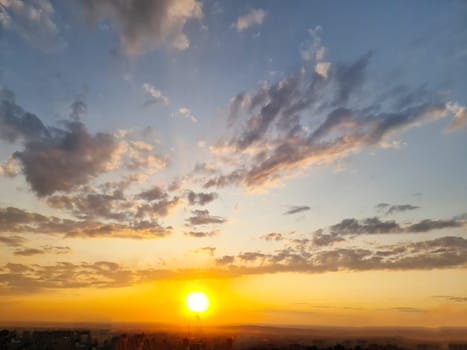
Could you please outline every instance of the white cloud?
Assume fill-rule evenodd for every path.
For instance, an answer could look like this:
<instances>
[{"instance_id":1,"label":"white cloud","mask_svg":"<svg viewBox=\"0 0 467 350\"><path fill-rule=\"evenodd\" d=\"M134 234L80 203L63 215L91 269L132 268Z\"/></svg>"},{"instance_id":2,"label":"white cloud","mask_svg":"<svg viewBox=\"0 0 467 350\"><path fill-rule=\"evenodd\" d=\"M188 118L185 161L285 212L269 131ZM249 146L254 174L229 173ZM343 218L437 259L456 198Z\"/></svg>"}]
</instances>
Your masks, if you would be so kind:
<instances>
[{"instance_id":1,"label":"white cloud","mask_svg":"<svg viewBox=\"0 0 467 350\"><path fill-rule=\"evenodd\" d=\"M178 111L181 116L190 119L193 123L197 123L198 121L198 120L193 114L190 109L189 109L185 107L180 107Z\"/></svg>"},{"instance_id":2,"label":"white cloud","mask_svg":"<svg viewBox=\"0 0 467 350\"><path fill-rule=\"evenodd\" d=\"M266 16L266 12L262 9L252 9L252 10L244 15L240 16L235 24L235 27L238 32L241 32L253 26L262 24Z\"/></svg>"},{"instance_id":3,"label":"white cloud","mask_svg":"<svg viewBox=\"0 0 467 350\"><path fill-rule=\"evenodd\" d=\"M146 83L142 85L142 88L150 95L150 99L144 103L146 106L154 104L161 103L165 105L168 105L169 101L168 97L164 96L161 91L152 85L147 83Z\"/></svg>"},{"instance_id":4,"label":"white cloud","mask_svg":"<svg viewBox=\"0 0 467 350\"><path fill-rule=\"evenodd\" d=\"M321 35L322 29L319 25L313 29L308 30L310 38L301 45L300 50L300 54L302 58L305 62L315 62L314 71L321 76L326 79L328 77L328 73L331 66L330 62L325 61L326 51L327 53L326 47L322 46Z\"/></svg>"},{"instance_id":5,"label":"white cloud","mask_svg":"<svg viewBox=\"0 0 467 350\"><path fill-rule=\"evenodd\" d=\"M467 108L456 103L448 103L447 106L448 110L454 113L454 117L453 121L449 124L446 130L447 132L451 132L460 130L464 128L467 128Z\"/></svg>"},{"instance_id":6,"label":"white cloud","mask_svg":"<svg viewBox=\"0 0 467 350\"><path fill-rule=\"evenodd\" d=\"M0 176L14 177L19 174L19 168L16 159L11 156L2 164L0 164Z\"/></svg>"},{"instance_id":7,"label":"white cloud","mask_svg":"<svg viewBox=\"0 0 467 350\"><path fill-rule=\"evenodd\" d=\"M331 63L327 62L318 62L315 66L315 72L324 78L327 78L329 69L330 69Z\"/></svg>"}]
</instances>

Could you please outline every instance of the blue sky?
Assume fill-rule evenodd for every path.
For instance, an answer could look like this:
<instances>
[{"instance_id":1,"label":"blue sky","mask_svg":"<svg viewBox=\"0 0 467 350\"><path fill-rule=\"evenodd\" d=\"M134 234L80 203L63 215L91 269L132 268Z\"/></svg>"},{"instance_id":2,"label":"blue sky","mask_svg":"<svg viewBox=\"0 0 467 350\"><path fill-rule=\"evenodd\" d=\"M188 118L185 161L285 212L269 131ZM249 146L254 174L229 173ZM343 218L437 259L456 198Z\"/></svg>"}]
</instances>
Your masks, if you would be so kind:
<instances>
[{"instance_id":1,"label":"blue sky","mask_svg":"<svg viewBox=\"0 0 467 350\"><path fill-rule=\"evenodd\" d=\"M61 262L96 264L101 261L117 264L135 275L115 275L108 285L100 268L87 273L97 282L82 282L82 288L133 286L153 280L135 278L157 266L170 274L197 268L234 277L255 275L259 282L269 274L300 273L306 281L310 274L331 272L360 274L366 271L401 271L400 282L415 271L452 271L465 274L467 211L467 108L467 5L461 1L345 1L242 1L228 2L185 0L147 1L133 0L77 1L70 3L46 0L0 0L0 239L0 291L11 298L17 291L40 294L58 288L54 278L43 271L62 268ZM466 282L450 279L453 297L466 297ZM72 293L82 281L71 276L59 293ZM449 313L441 313L432 319L439 326ZM429 309L433 304L417 304L416 297L409 306ZM427 285L425 297L436 294L436 287ZM25 271L11 271L11 263L23 265ZM465 314L465 304L455 306Z\"/></svg>"}]
</instances>

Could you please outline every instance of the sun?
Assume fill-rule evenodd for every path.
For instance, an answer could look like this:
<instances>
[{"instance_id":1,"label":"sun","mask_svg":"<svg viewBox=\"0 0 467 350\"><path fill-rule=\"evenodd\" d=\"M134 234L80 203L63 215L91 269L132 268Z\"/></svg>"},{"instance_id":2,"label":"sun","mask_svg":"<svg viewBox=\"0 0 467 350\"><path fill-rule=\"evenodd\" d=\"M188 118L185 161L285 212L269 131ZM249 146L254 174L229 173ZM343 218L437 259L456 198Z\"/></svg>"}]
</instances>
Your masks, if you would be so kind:
<instances>
[{"instance_id":1,"label":"sun","mask_svg":"<svg viewBox=\"0 0 467 350\"><path fill-rule=\"evenodd\" d=\"M186 298L186 304L189 310L196 313L201 313L205 311L209 306L209 300L206 294L202 292L198 291L189 292Z\"/></svg>"}]
</instances>

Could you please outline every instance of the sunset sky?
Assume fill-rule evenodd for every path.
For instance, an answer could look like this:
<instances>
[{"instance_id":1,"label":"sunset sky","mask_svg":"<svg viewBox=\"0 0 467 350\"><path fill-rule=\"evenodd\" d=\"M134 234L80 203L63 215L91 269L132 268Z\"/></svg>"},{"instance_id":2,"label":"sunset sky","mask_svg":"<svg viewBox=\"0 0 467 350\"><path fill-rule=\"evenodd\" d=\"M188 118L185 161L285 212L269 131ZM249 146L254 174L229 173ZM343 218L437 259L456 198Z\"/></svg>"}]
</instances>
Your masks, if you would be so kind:
<instances>
[{"instance_id":1,"label":"sunset sky","mask_svg":"<svg viewBox=\"0 0 467 350\"><path fill-rule=\"evenodd\" d=\"M74 0L0 0L0 322L21 321L159 322L183 324L193 319L182 300L192 290L206 292L212 304L202 318L207 324L267 324L357 326L467 326L467 1L358 1Z\"/></svg>"}]
</instances>

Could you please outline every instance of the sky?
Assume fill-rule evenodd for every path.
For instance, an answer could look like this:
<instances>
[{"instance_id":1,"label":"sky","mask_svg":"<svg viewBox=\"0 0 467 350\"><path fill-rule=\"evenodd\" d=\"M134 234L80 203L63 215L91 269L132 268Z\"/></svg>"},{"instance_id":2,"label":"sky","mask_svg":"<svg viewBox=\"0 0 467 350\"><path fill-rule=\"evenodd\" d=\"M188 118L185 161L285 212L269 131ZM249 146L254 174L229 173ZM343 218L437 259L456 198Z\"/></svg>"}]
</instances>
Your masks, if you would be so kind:
<instances>
[{"instance_id":1,"label":"sky","mask_svg":"<svg viewBox=\"0 0 467 350\"><path fill-rule=\"evenodd\" d=\"M208 324L274 324L342 326L467 326L467 4L463 1L326 1L104 0L100 1L0 0L0 322L24 321L189 323L193 316L182 303L185 294L196 289L207 293L211 306L201 318Z\"/></svg>"}]
</instances>

